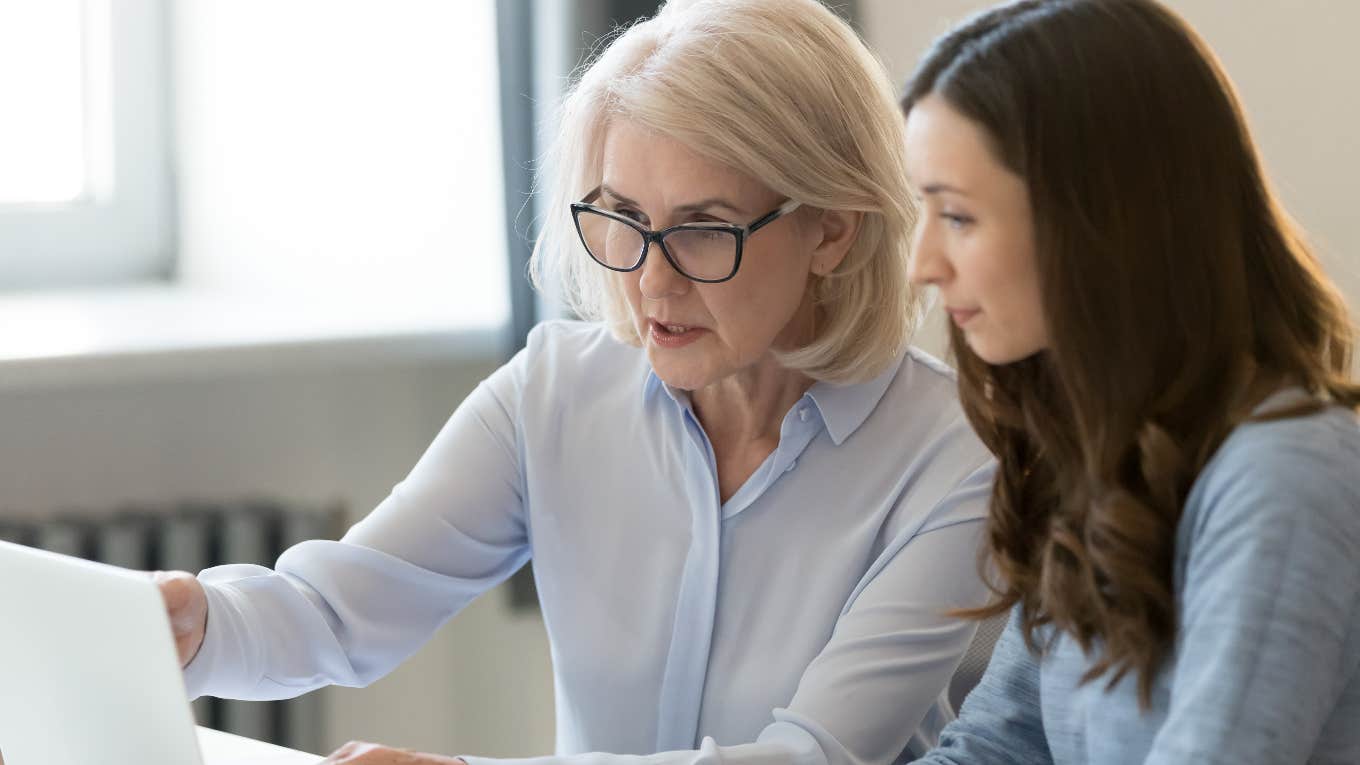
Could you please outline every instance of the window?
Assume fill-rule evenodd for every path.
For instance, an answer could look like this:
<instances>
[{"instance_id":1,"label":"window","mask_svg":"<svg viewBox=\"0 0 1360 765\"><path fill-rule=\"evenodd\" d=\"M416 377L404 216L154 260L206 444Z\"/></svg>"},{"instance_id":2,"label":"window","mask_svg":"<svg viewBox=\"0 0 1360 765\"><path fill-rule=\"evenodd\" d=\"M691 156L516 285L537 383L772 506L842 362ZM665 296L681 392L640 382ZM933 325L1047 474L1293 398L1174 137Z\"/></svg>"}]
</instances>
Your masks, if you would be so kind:
<instances>
[{"instance_id":1,"label":"window","mask_svg":"<svg viewBox=\"0 0 1360 765\"><path fill-rule=\"evenodd\" d=\"M32 14L27 26L15 18L17 5L0 6L0 99L9 106L7 139L0 146L0 204L12 205L73 202L85 195L87 173L84 142L83 61L80 3L76 0L56 0L27 9Z\"/></svg>"},{"instance_id":2,"label":"window","mask_svg":"<svg viewBox=\"0 0 1360 765\"><path fill-rule=\"evenodd\" d=\"M291 0L285 3L207 2L177 5L173 28L179 247L175 276L184 285L254 295L288 293L304 312L311 301L341 294L358 309L387 311L418 302L435 303L479 324L502 324L508 314L505 214L502 174L495 8L491 0L333 3L328 0Z\"/></svg>"},{"instance_id":3,"label":"window","mask_svg":"<svg viewBox=\"0 0 1360 765\"><path fill-rule=\"evenodd\" d=\"M172 248L170 178L167 152L168 122L164 33L166 12L159 0L62 0L13 0L0 5L0 101L6 111L0 123L0 290L6 291L153 279L168 274Z\"/></svg>"},{"instance_id":4,"label":"window","mask_svg":"<svg viewBox=\"0 0 1360 765\"><path fill-rule=\"evenodd\" d=\"M258 301L286 304L320 336L333 324L355 325L358 311L376 317L407 312L441 326L501 326L509 315L505 196L502 171L495 5L492 0L334 3L318 0L265 3L171 2L167 0L14 0L0 5L0 67L17 76L0 76L0 177L0 293L155 281L180 294L231 295L247 314Z\"/></svg>"}]
</instances>

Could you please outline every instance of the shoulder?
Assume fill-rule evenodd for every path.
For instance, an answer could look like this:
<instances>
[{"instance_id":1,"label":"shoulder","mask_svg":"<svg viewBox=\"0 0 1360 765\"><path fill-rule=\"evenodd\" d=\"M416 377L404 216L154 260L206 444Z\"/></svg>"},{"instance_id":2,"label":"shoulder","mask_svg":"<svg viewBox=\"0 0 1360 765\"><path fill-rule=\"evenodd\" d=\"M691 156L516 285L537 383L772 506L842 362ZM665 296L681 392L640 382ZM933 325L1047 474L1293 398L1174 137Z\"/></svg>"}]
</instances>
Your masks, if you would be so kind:
<instances>
[{"instance_id":1,"label":"shoulder","mask_svg":"<svg viewBox=\"0 0 1360 765\"><path fill-rule=\"evenodd\" d=\"M946 386L951 390L955 390L957 383L957 372L946 363L928 352L916 346L909 346L906 352L906 360L923 375Z\"/></svg>"},{"instance_id":2,"label":"shoulder","mask_svg":"<svg viewBox=\"0 0 1360 765\"><path fill-rule=\"evenodd\" d=\"M496 374L501 382L493 385L507 409L514 410L522 428L535 432L573 432L576 427L591 428L632 411L643 395L650 368L646 355L641 349L618 340L603 323L569 320L549 320L539 324L530 331L524 348Z\"/></svg>"},{"instance_id":3,"label":"shoulder","mask_svg":"<svg viewBox=\"0 0 1360 765\"><path fill-rule=\"evenodd\" d=\"M1353 411L1337 406L1327 406L1319 411L1299 416L1270 420L1255 420L1242 423L1232 431L1206 466L1197 482L1208 493L1219 493L1233 486L1247 485L1266 491L1306 492L1318 489L1351 489L1356 469L1360 466L1360 422Z\"/></svg>"},{"instance_id":4,"label":"shoulder","mask_svg":"<svg viewBox=\"0 0 1360 765\"><path fill-rule=\"evenodd\" d=\"M530 355L538 358L571 359L586 357L616 356L620 358L635 359L639 354L638 349L625 344L613 336L603 323L564 319L553 319L541 322L530 330L526 343L526 349Z\"/></svg>"},{"instance_id":5,"label":"shoulder","mask_svg":"<svg viewBox=\"0 0 1360 765\"><path fill-rule=\"evenodd\" d=\"M866 424L875 436L867 440L876 452L875 459L893 462L904 480L919 492L935 497L928 527L984 518L995 470L994 458L972 429L959 400L955 373L951 368L923 351L911 347L904 355L878 405Z\"/></svg>"},{"instance_id":6,"label":"shoulder","mask_svg":"<svg viewBox=\"0 0 1360 765\"><path fill-rule=\"evenodd\" d=\"M895 412L917 415L934 412L943 416L941 421L962 421L963 413L958 398L956 373L948 365L926 352L915 347L909 347L886 374L890 376L890 381L885 389L882 401L883 406Z\"/></svg>"},{"instance_id":7,"label":"shoulder","mask_svg":"<svg viewBox=\"0 0 1360 765\"><path fill-rule=\"evenodd\" d=\"M1182 530L1193 538L1214 530L1292 536L1297 533L1338 535L1360 546L1360 483L1355 480L1360 465L1360 422L1353 411L1335 405L1314 413L1274 420L1248 421L1235 428L1197 478L1187 500Z\"/></svg>"},{"instance_id":8,"label":"shoulder","mask_svg":"<svg viewBox=\"0 0 1360 765\"><path fill-rule=\"evenodd\" d=\"M503 408L526 414L535 406L559 409L564 395L579 401L581 391L590 391L592 398L626 394L630 390L642 391L648 368L645 355L638 348L627 345L614 337L603 324L569 320L549 320L536 325L529 333L524 347L485 381L481 388L498 401Z\"/></svg>"},{"instance_id":9,"label":"shoulder","mask_svg":"<svg viewBox=\"0 0 1360 765\"><path fill-rule=\"evenodd\" d=\"M948 448L957 460L975 467L990 460L991 456L975 435L959 401L956 374L949 366L922 350L913 347L908 349L899 363L873 415L878 428L894 433L900 448L912 450L919 446L933 449Z\"/></svg>"},{"instance_id":10,"label":"shoulder","mask_svg":"<svg viewBox=\"0 0 1360 765\"><path fill-rule=\"evenodd\" d=\"M637 348L620 341L602 323L560 319L540 322L529 332L525 347L510 364L521 367L519 372L527 382L593 382L585 378L616 378L634 371L643 376L647 368L645 355ZM637 377L637 383L640 387L642 378Z\"/></svg>"}]
</instances>

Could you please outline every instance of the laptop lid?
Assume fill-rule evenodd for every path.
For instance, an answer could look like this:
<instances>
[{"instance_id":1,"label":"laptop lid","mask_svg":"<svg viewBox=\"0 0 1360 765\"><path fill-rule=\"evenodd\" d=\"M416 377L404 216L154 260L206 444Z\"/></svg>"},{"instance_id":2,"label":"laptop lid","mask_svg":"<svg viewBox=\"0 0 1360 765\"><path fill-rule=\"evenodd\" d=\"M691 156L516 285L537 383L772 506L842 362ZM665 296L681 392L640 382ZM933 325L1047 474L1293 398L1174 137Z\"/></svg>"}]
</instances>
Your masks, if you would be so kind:
<instances>
[{"instance_id":1,"label":"laptop lid","mask_svg":"<svg viewBox=\"0 0 1360 765\"><path fill-rule=\"evenodd\" d=\"M160 591L147 575L0 541L0 750L7 765L201 765L192 716Z\"/></svg>"}]
</instances>

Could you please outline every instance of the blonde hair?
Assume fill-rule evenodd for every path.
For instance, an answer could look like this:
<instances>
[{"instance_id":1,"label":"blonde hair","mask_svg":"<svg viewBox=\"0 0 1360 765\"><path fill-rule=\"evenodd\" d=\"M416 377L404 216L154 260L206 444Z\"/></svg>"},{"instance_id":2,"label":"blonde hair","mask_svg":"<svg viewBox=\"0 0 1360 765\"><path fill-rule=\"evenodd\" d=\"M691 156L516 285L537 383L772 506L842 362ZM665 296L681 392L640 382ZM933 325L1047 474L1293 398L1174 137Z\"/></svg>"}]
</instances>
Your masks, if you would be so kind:
<instances>
[{"instance_id":1,"label":"blonde hair","mask_svg":"<svg viewBox=\"0 0 1360 765\"><path fill-rule=\"evenodd\" d=\"M582 73L562 104L556 138L544 162L548 206L530 267L535 286L557 286L566 305L581 317L605 322L621 341L640 344L618 278L589 260L576 235L568 206L601 184L604 136L611 118L622 118L677 141L701 155L757 179L776 192L814 208L862 212L857 239L834 272L813 279L810 288L817 314L814 338L802 348L779 353L780 362L817 380L859 382L878 374L905 347L919 314L920 298L906 278L910 236L916 213L905 180L903 121L883 66L845 22L815 0L670 0L655 17L622 30Z\"/></svg>"}]
</instances>

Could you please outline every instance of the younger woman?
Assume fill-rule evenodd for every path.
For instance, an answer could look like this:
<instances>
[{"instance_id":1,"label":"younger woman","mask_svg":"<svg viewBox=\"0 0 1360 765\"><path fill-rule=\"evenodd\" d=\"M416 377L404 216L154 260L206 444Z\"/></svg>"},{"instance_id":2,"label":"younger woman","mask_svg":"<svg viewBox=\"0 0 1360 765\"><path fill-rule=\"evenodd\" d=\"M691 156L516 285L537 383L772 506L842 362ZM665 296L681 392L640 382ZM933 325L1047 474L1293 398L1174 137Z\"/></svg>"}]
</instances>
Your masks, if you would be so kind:
<instances>
[{"instance_id":1,"label":"younger woman","mask_svg":"<svg viewBox=\"0 0 1360 765\"><path fill-rule=\"evenodd\" d=\"M1229 81L1206 46L1182 20L1152 0L1026 0L982 14L940 39L919 68L905 98L909 179L926 206L916 235L912 277L937 287L950 316L964 411L1000 463L988 518L988 545L999 601L987 613L1012 612L985 677L924 763L1358 763L1360 757L1360 433L1355 414L1360 391L1349 373L1353 337L1342 301L1270 189Z\"/></svg>"}]
</instances>

